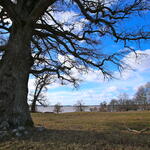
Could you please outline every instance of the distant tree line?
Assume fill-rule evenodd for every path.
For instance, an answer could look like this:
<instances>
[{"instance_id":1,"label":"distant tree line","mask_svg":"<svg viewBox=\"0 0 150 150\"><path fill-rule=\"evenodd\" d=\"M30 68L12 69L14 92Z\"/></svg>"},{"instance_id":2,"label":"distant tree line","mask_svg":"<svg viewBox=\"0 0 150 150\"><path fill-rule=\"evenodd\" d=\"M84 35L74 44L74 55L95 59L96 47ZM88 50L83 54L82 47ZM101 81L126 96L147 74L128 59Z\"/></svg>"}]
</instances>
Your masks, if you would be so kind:
<instances>
[{"instance_id":1,"label":"distant tree line","mask_svg":"<svg viewBox=\"0 0 150 150\"><path fill-rule=\"evenodd\" d=\"M117 99L113 99L108 103L107 104L104 100L104 102L100 103L100 106L98 110L97 111L107 111L111 112L116 111L122 111L139 110L150 110L150 82L147 82L145 85L141 86L137 89L137 91L132 99L130 99L127 93L121 93L118 97ZM91 111L96 111L96 107L95 109L94 107Z\"/></svg>"},{"instance_id":2,"label":"distant tree line","mask_svg":"<svg viewBox=\"0 0 150 150\"><path fill-rule=\"evenodd\" d=\"M122 111L141 110L150 110L150 82L147 82L145 85L138 87L137 91L132 99L130 98L129 97L127 93L120 93L120 94L117 99L113 99L108 103L105 101L101 102L99 106L90 107L89 110L89 111L94 112L118 112ZM84 105L84 103L81 99L80 101L77 101L77 102L74 106L75 111L78 112L84 112L88 106Z\"/></svg>"}]
</instances>

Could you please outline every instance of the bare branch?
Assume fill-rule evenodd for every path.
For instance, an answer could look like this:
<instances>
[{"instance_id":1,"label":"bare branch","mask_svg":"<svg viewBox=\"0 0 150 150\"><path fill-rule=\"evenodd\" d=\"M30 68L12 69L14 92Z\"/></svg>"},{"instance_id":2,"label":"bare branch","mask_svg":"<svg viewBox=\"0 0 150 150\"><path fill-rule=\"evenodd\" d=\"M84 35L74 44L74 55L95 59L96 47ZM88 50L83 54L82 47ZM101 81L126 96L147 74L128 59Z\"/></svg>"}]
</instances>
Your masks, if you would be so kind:
<instances>
[{"instance_id":1,"label":"bare branch","mask_svg":"<svg viewBox=\"0 0 150 150\"><path fill-rule=\"evenodd\" d=\"M16 12L15 9L15 5L10 1L12 0L1 0L0 3L0 4L8 14L8 15L10 18L18 23L20 23L20 18Z\"/></svg>"}]
</instances>

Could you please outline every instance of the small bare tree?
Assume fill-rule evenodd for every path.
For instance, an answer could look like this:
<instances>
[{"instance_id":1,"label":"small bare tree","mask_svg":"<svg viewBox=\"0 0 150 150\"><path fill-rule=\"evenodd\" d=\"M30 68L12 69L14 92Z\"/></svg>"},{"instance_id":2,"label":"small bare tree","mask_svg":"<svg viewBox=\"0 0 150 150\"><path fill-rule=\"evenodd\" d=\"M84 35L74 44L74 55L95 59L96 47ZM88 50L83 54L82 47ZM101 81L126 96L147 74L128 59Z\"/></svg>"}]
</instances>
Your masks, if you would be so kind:
<instances>
[{"instance_id":1,"label":"small bare tree","mask_svg":"<svg viewBox=\"0 0 150 150\"><path fill-rule=\"evenodd\" d=\"M78 112L84 112L86 107L83 102L84 101L81 100L77 101L77 102L74 106L75 111Z\"/></svg>"},{"instance_id":2,"label":"small bare tree","mask_svg":"<svg viewBox=\"0 0 150 150\"><path fill-rule=\"evenodd\" d=\"M89 108L90 112L97 112L98 110L99 109L95 106L96 107L91 107Z\"/></svg>"},{"instance_id":3,"label":"small bare tree","mask_svg":"<svg viewBox=\"0 0 150 150\"><path fill-rule=\"evenodd\" d=\"M149 109L148 106L150 103L150 82L147 82L145 85L141 86L138 88L136 93L135 94L134 99L135 103L140 107L138 108L142 110Z\"/></svg>"},{"instance_id":4,"label":"small bare tree","mask_svg":"<svg viewBox=\"0 0 150 150\"><path fill-rule=\"evenodd\" d=\"M46 99L45 93L47 90L47 86L52 83L53 83L55 79L51 76L48 74L43 74L39 76L38 76L35 81L34 86L35 84L35 88L34 92L31 92L30 95L30 99L29 99L31 102L31 112L36 112L36 104L38 103L43 106L44 106L48 105L46 103L47 97Z\"/></svg>"},{"instance_id":5,"label":"small bare tree","mask_svg":"<svg viewBox=\"0 0 150 150\"><path fill-rule=\"evenodd\" d=\"M106 101L100 103L99 111L102 112L107 112L107 105Z\"/></svg>"},{"instance_id":6,"label":"small bare tree","mask_svg":"<svg viewBox=\"0 0 150 150\"><path fill-rule=\"evenodd\" d=\"M58 103L54 105L54 110L52 111L58 114L64 110L62 108L64 107L59 103Z\"/></svg>"}]
</instances>

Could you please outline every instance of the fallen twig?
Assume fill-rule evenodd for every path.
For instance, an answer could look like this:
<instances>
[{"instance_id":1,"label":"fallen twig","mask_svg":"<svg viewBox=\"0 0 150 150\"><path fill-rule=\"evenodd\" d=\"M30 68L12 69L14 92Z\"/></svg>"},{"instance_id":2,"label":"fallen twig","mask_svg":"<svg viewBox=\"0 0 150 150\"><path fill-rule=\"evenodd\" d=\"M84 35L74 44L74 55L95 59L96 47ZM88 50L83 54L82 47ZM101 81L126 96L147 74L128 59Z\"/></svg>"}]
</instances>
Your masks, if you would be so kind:
<instances>
[{"instance_id":1,"label":"fallen twig","mask_svg":"<svg viewBox=\"0 0 150 150\"><path fill-rule=\"evenodd\" d=\"M140 134L145 132L149 130L150 130L150 127L146 128L145 128L141 130L129 129L131 128L126 127L126 129L130 132L137 133L135 134Z\"/></svg>"}]
</instances>

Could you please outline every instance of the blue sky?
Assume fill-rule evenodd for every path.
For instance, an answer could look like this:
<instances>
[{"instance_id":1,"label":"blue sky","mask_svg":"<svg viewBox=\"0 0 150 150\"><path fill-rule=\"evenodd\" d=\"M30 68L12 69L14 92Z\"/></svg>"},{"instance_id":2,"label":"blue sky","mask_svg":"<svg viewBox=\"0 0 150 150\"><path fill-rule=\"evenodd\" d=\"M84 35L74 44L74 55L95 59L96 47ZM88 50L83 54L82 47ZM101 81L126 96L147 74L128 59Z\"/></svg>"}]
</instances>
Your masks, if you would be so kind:
<instances>
[{"instance_id":1,"label":"blue sky","mask_svg":"<svg viewBox=\"0 0 150 150\"><path fill-rule=\"evenodd\" d=\"M59 102L63 105L74 105L78 100L82 100L86 105L98 105L100 102L105 101L109 102L111 99L116 98L121 93L126 92L130 97L131 98L133 97L138 87L145 84L146 82L150 81L150 41L146 40L148 41L141 41L140 45L137 43L130 42L129 46L131 46L135 49L137 53L142 53L147 54L144 58L140 55L136 60L133 52L131 52L121 59L131 66L132 69L127 69L123 70L121 76L117 70L113 70L115 71L115 75L117 79L106 80L104 81L102 76L97 70L93 70L86 75L80 76L77 72L76 75L78 77L83 77L81 78L85 80L80 83L79 89L75 89L69 85L63 86L56 83L48 86L48 92L44 94L47 96L48 102L49 104L53 105ZM150 25L150 13L145 12L142 18L140 18L136 16L132 16L129 21L125 21L125 22L118 24L120 25L120 29L126 30L127 29L136 29L144 25ZM121 42L119 43L114 43L113 41L110 37L106 37L102 39L102 44L98 47L106 52L112 53L112 52L120 50L123 48L123 44ZM61 14L61 20L66 21L70 19L72 15L76 14L76 12L74 11L68 11ZM29 89L33 91L33 85L34 79L30 79L29 85ZM77 25L77 30L81 30L82 29L81 25Z\"/></svg>"}]
</instances>

